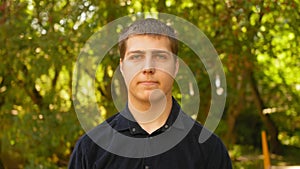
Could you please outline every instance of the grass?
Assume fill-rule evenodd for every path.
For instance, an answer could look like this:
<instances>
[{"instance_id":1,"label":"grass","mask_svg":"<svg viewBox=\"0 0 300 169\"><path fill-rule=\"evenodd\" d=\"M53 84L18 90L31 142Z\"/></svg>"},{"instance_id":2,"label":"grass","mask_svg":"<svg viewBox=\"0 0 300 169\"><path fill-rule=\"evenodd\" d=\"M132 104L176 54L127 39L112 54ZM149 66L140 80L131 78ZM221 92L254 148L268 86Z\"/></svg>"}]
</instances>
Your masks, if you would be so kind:
<instances>
[{"instance_id":1,"label":"grass","mask_svg":"<svg viewBox=\"0 0 300 169\"><path fill-rule=\"evenodd\" d=\"M300 167L300 148L291 146L284 146L284 151L283 155L276 155L272 154L271 157L271 161L272 165L281 166L288 166L299 165Z\"/></svg>"},{"instance_id":2,"label":"grass","mask_svg":"<svg viewBox=\"0 0 300 169\"><path fill-rule=\"evenodd\" d=\"M247 146L235 145L229 152L232 159L233 168L236 169L263 169L263 158L262 151L259 149L255 148L252 146ZM288 166L299 165L300 167L300 160L299 162L300 156L300 148L289 146L284 146L284 151L283 155L276 155L272 154L270 155L271 159L271 165L278 166Z\"/></svg>"}]
</instances>

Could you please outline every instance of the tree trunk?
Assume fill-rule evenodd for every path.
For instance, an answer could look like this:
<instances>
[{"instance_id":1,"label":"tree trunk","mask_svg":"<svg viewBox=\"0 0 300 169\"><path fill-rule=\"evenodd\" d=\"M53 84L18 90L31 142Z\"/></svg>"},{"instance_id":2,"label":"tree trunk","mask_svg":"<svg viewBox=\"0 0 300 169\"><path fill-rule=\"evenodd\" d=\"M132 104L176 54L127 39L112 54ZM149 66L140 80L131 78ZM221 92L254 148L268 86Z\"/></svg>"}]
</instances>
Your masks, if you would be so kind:
<instances>
[{"instance_id":1,"label":"tree trunk","mask_svg":"<svg viewBox=\"0 0 300 169\"><path fill-rule=\"evenodd\" d=\"M228 112L227 110L228 114L226 120L228 128L225 135L225 139L224 141L227 147L231 146L229 145L234 145L236 142L236 131L234 130L236 125L236 121L240 113L240 109L238 105L238 109L234 103L233 105L229 107Z\"/></svg>"},{"instance_id":2,"label":"tree trunk","mask_svg":"<svg viewBox=\"0 0 300 169\"><path fill-rule=\"evenodd\" d=\"M270 151L273 153L278 154L282 154L283 151L282 146L282 145L278 139L278 134L279 132L277 127L270 117L269 114L264 114L263 111L266 107L265 108L265 104L259 92L256 81L254 77L253 72L251 72L249 78L250 76L250 80L251 88L253 92L255 102L259 111L259 114L267 130L270 137Z\"/></svg>"},{"instance_id":3,"label":"tree trunk","mask_svg":"<svg viewBox=\"0 0 300 169\"><path fill-rule=\"evenodd\" d=\"M225 142L226 146L234 145L236 142L237 137L235 129L236 127L237 118L238 118L241 112L244 107L245 103L244 97L246 88L245 85L245 81L243 77L246 77L245 74L246 71L242 70L244 71L237 71L239 72L234 71L233 74L229 80L229 83L233 86L234 90L234 95L229 98L230 103L227 112L226 110L227 114L226 120L228 128L226 132L225 138ZM240 78L237 77L241 76L240 77Z\"/></svg>"}]
</instances>

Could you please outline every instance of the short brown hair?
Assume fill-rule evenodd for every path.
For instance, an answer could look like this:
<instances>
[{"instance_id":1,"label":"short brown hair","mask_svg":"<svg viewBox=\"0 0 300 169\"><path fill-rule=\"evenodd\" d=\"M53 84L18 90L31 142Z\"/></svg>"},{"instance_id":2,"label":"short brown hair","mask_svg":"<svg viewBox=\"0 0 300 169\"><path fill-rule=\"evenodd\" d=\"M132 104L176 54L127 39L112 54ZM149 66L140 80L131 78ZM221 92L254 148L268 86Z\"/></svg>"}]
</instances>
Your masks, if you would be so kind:
<instances>
[{"instance_id":1,"label":"short brown hair","mask_svg":"<svg viewBox=\"0 0 300 169\"><path fill-rule=\"evenodd\" d=\"M156 19L151 18L147 18L147 19L138 20L133 23L128 27L124 29L120 35L119 40L119 49L121 61L124 58L126 50L126 42L128 38L136 35L147 35L155 37L166 37L170 40L171 48L171 52L175 55L179 54L178 53L178 42L176 34L174 29L171 27L160 21Z\"/></svg>"}]
</instances>

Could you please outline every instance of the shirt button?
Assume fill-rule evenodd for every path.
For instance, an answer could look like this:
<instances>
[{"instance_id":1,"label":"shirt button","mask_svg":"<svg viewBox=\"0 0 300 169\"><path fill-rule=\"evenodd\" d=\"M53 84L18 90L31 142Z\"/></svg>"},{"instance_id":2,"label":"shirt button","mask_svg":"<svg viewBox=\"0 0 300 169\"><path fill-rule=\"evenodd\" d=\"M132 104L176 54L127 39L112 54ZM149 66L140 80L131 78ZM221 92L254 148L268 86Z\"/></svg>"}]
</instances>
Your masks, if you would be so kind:
<instances>
[{"instance_id":1,"label":"shirt button","mask_svg":"<svg viewBox=\"0 0 300 169\"><path fill-rule=\"evenodd\" d=\"M149 166L145 166L145 169L150 169L150 167Z\"/></svg>"},{"instance_id":2,"label":"shirt button","mask_svg":"<svg viewBox=\"0 0 300 169\"><path fill-rule=\"evenodd\" d=\"M168 128L169 126L167 124L163 127Z\"/></svg>"}]
</instances>

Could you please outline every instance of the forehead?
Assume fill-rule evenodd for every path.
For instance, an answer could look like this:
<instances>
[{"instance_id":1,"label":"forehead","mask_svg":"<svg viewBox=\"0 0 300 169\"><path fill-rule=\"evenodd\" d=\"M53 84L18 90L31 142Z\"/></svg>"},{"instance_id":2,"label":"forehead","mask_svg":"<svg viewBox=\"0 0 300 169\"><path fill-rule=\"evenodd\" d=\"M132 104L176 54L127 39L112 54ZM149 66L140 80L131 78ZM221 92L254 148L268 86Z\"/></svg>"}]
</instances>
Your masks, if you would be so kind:
<instances>
[{"instance_id":1,"label":"forehead","mask_svg":"<svg viewBox=\"0 0 300 169\"><path fill-rule=\"evenodd\" d=\"M154 35L137 35L128 38L126 44L126 49L127 47L126 53L131 52L129 51L144 50L154 50L152 49L161 50L170 51L171 53L171 44L170 39L164 36Z\"/></svg>"}]
</instances>

